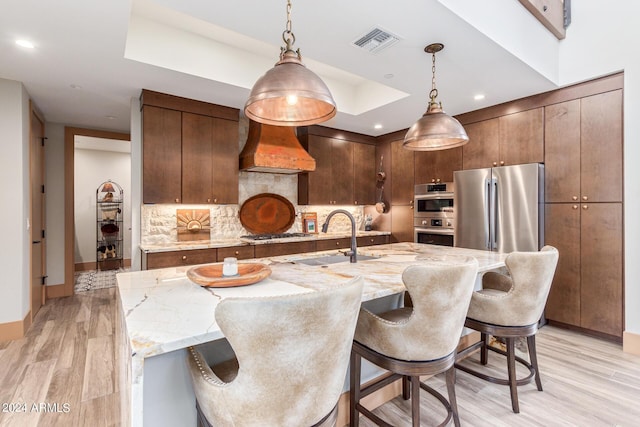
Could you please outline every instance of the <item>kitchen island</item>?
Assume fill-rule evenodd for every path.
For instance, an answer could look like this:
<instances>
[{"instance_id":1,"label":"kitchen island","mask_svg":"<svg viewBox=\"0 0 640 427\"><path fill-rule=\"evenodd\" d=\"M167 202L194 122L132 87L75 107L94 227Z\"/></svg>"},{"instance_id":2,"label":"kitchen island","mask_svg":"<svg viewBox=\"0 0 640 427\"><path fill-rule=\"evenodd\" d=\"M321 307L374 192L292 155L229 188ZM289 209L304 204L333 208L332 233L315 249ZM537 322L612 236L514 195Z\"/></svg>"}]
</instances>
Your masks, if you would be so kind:
<instances>
[{"instance_id":1,"label":"kitchen island","mask_svg":"<svg viewBox=\"0 0 640 427\"><path fill-rule=\"evenodd\" d=\"M270 277L250 286L227 288L205 288L191 282L186 276L187 266L117 274L121 321L119 326L125 363L121 385L123 424L135 426L152 425L157 426L196 425L195 400L185 360L187 346L209 343L220 343L211 356L223 360L232 354L214 318L215 307L220 300L230 297L279 295L310 292L329 288L357 276L364 277L363 304L374 311L388 309L400 303L404 287L400 276L405 268L411 265L429 262L429 257L452 256L471 256L478 260L480 273L503 267L506 254L458 248L410 243L397 243L385 245L358 248L359 257L372 257L351 265L348 261L322 265L308 265L304 263L324 255L336 254L336 250L259 259L250 262L261 262L270 266L272 273Z\"/></svg>"}]
</instances>

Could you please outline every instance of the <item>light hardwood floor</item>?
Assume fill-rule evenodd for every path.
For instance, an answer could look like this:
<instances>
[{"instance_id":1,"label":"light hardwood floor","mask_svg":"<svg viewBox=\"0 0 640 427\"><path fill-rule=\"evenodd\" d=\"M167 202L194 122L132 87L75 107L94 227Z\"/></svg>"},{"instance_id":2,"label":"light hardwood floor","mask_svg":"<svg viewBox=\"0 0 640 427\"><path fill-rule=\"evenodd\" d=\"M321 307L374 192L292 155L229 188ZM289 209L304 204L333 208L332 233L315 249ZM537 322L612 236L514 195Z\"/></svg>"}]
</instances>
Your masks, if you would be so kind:
<instances>
[{"instance_id":1,"label":"light hardwood floor","mask_svg":"<svg viewBox=\"0 0 640 427\"><path fill-rule=\"evenodd\" d=\"M42 308L25 338L0 344L0 404L26 404L26 412L0 412L0 426L119 426L119 393L116 372L120 360L115 346L116 292L113 288L86 292L67 298L52 300ZM537 344L544 391L539 393L533 384L519 387L521 414L512 414L507 387L487 383L458 370L456 391L463 426L640 426L640 357L623 353L620 345L568 331L546 326L538 333ZM394 426L410 426L410 404L398 397L375 410ZM423 426L435 425L445 414L423 391L421 398ZM504 358L490 353L490 368L504 372ZM438 376L428 380L428 384L445 393L444 380ZM360 426L373 426L367 419L361 418ZM50 405L45 409L39 407L40 403Z\"/></svg>"}]
</instances>

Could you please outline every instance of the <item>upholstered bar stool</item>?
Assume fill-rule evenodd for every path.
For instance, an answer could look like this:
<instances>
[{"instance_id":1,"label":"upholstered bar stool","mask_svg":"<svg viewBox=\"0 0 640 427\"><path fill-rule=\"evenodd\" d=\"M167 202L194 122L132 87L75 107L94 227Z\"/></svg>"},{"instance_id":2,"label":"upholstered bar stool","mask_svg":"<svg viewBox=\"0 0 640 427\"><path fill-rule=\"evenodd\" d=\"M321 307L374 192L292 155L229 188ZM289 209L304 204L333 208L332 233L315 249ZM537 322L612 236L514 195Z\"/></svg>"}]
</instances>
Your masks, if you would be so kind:
<instances>
[{"instance_id":1,"label":"upholstered bar stool","mask_svg":"<svg viewBox=\"0 0 640 427\"><path fill-rule=\"evenodd\" d=\"M194 347L189 347L188 364L197 401L199 426L326 426L335 425L337 414L337 403L343 388L349 361L349 355L361 299L363 283L362 278L357 278L329 290L284 296L252 298L229 298L220 302L215 311L216 321L235 352L236 359L210 368L200 352Z\"/></svg>"},{"instance_id":2,"label":"upholstered bar stool","mask_svg":"<svg viewBox=\"0 0 640 427\"><path fill-rule=\"evenodd\" d=\"M504 355L507 360L508 379L493 377L471 367L468 361L457 363L456 368L493 383L509 386L513 412L519 413L517 386L527 384L534 380L539 391L543 391L537 360L535 344L535 335L538 329L538 324L543 312L554 275L558 259L558 252L554 247L546 246L538 252L514 252L508 255L505 261L509 275L489 272L483 276L482 289L473 293L465 326L481 332L481 340L458 354L458 358L462 359L480 347L480 363L485 366L488 362L488 350ZM526 338L530 362L515 355L515 341L519 338ZM506 341L506 352L488 344L490 336L502 338ZM515 361L529 369L529 374L524 378L517 379Z\"/></svg>"},{"instance_id":3,"label":"upholstered bar stool","mask_svg":"<svg viewBox=\"0 0 640 427\"><path fill-rule=\"evenodd\" d=\"M423 265L410 266L403 273L402 278L408 292L411 296L413 307L404 307L376 315L365 309L360 309L351 356L350 375L350 426L359 426L359 413L380 425L390 425L362 405L360 400L373 392L402 377L404 399L411 398L413 426L420 426L420 389L425 390L439 400L447 410L447 416L441 425L448 424L453 417L455 425L460 426L455 395L455 355L477 274L478 264L475 259L466 257L448 257L444 259L434 257ZM361 361L362 357L385 370L392 371L390 375L361 389ZM420 375L434 375L445 372L449 401L437 391L420 381Z\"/></svg>"}]
</instances>

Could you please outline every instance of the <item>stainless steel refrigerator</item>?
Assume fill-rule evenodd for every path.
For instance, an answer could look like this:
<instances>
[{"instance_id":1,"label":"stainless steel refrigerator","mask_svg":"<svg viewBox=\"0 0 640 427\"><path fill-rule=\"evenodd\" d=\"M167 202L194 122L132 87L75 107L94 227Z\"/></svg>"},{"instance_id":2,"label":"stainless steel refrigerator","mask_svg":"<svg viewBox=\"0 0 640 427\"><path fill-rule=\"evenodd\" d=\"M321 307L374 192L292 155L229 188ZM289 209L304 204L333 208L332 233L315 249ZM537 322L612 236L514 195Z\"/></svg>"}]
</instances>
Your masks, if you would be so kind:
<instances>
[{"instance_id":1,"label":"stainless steel refrigerator","mask_svg":"<svg viewBox=\"0 0 640 427\"><path fill-rule=\"evenodd\" d=\"M525 251L538 251L544 244L544 164L529 164L458 171L454 172L454 209L455 215L454 238L454 246L466 248L490 250L500 252Z\"/></svg>"}]
</instances>

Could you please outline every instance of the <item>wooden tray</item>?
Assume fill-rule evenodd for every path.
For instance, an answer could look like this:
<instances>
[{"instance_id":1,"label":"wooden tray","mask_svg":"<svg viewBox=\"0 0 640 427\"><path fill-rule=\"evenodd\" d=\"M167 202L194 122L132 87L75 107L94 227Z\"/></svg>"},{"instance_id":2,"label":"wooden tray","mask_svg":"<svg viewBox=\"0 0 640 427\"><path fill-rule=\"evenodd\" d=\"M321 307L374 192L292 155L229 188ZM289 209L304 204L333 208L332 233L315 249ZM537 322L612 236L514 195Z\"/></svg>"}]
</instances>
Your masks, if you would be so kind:
<instances>
[{"instance_id":1,"label":"wooden tray","mask_svg":"<svg viewBox=\"0 0 640 427\"><path fill-rule=\"evenodd\" d=\"M268 193L261 193L250 198L245 201L240 209L239 215L241 223L245 229L254 234L262 234L281 233L287 231L293 224L295 217L295 209L291 202L284 197L276 194Z\"/></svg>"},{"instance_id":2,"label":"wooden tray","mask_svg":"<svg viewBox=\"0 0 640 427\"><path fill-rule=\"evenodd\" d=\"M238 263L238 275L232 276L222 276L223 263L217 263L215 264L209 264L190 268L186 273L188 278L193 282L202 286L209 287L232 287L250 285L258 282L268 277L271 273L271 269L267 265L260 263Z\"/></svg>"}]
</instances>

